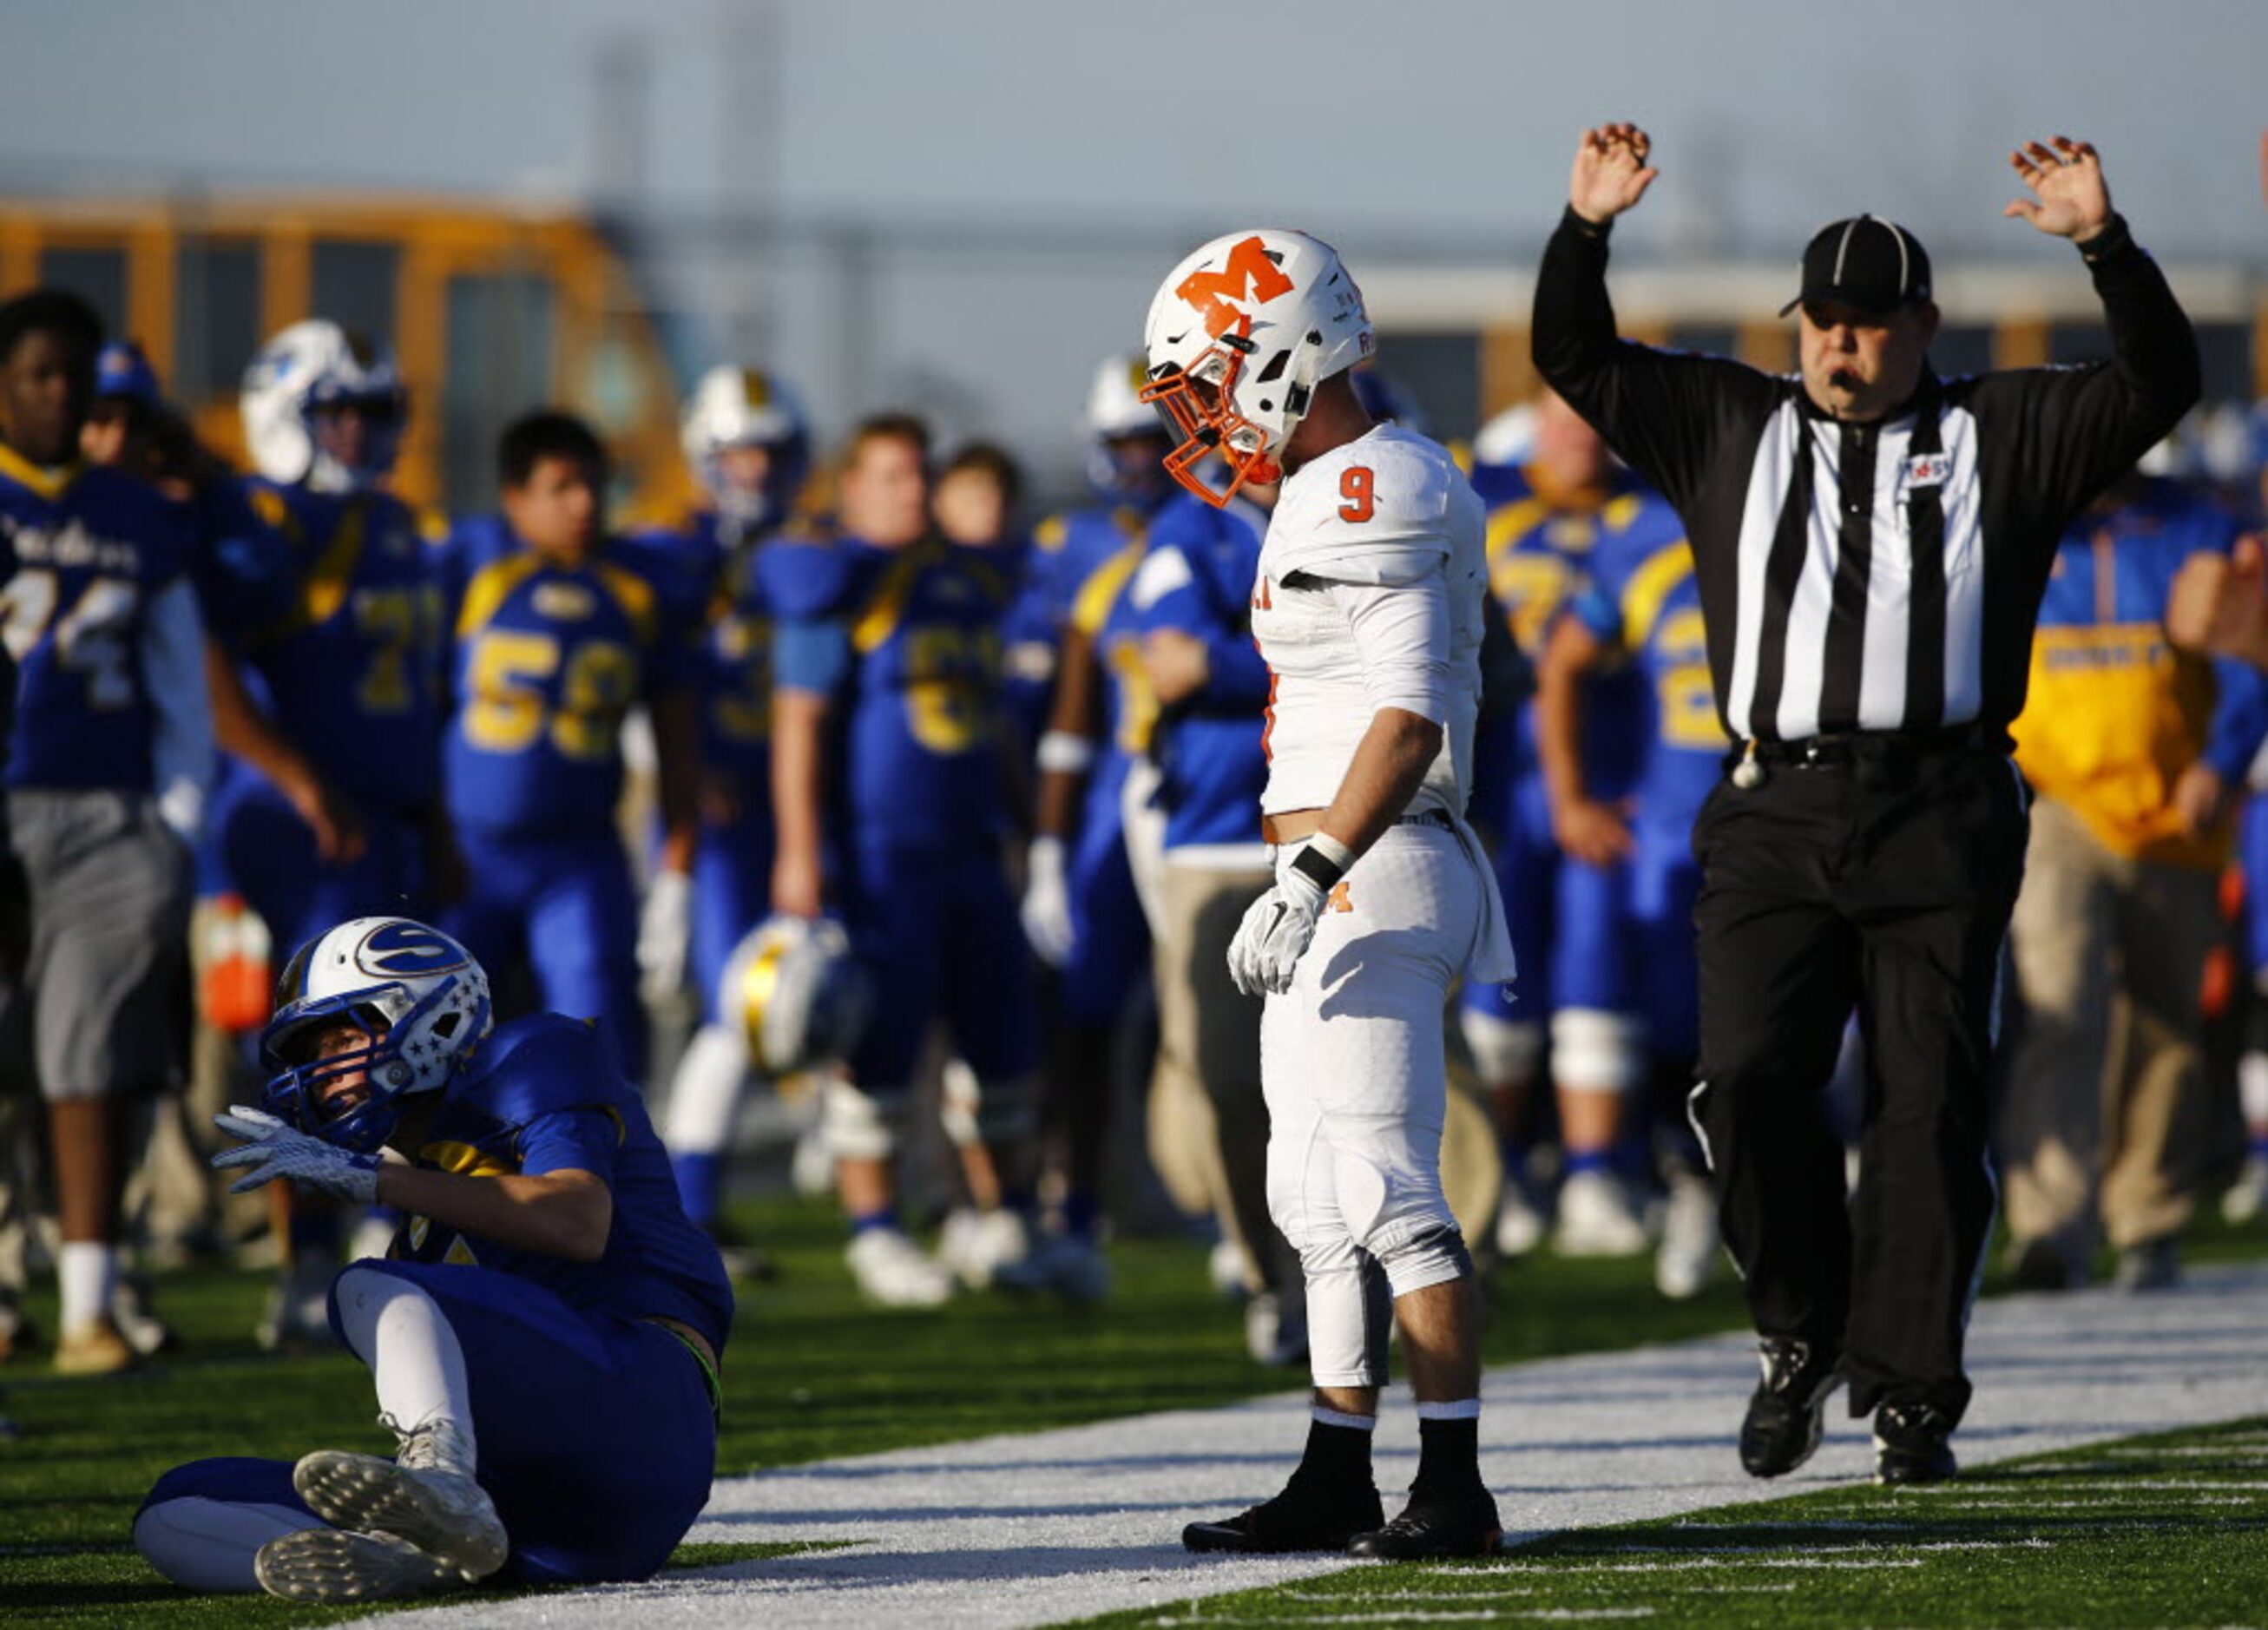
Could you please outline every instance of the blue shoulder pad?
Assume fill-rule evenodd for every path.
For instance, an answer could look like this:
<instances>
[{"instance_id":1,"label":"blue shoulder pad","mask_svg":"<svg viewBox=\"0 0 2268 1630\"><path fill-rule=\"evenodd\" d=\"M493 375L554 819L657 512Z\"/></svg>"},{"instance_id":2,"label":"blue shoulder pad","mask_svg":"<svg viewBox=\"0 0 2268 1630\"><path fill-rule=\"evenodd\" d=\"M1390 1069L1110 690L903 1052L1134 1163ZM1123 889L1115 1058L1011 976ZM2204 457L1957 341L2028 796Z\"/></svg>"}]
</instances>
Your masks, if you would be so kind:
<instances>
[{"instance_id":1,"label":"blue shoulder pad","mask_svg":"<svg viewBox=\"0 0 2268 1630\"><path fill-rule=\"evenodd\" d=\"M543 1116L581 1108L610 1109L630 1094L594 1025L562 1015L547 1014L526 1017L500 1026L481 1046L467 1073L452 1089L450 1096L516 1128Z\"/></svg>"},{"instance_id":2,"label":"blue shoulder pad","mask_svg":"<svg viewBox=\"0 0 2268 1630\"><path fill-rule=\"evenodd\" d=\"M756 568L760 582L777 616L786 620L808 621L822 620L845 609L852 594L854 557L850 550L828 542L784 540L766 546L757 556Z\"/></svg>"}]
</instances>

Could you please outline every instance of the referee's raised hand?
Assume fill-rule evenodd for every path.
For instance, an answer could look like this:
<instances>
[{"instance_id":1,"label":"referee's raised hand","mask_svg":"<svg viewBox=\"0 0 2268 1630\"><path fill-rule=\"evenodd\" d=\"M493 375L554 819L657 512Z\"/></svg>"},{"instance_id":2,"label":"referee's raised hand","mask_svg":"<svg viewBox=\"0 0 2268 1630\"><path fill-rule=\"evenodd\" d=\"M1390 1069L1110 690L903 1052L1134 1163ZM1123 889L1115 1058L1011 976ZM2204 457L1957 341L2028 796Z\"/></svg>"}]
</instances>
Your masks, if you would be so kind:
<instances>
[{"instance_id":1,"label":"referee's raised hand","mask_svg":"<svg viewBox=\"0 0 2268 1630\"><path fill-rule=\"evenodd\" d=\"M2005 217L2023 218L2044 233L2076 240L2090 240L2108 224L2111 215L2110 202L2098 153L2091 144L2056 135L2048 144L2035 140L2011 152L2009 162L2035 196L2014 200L2004 209Z\"/></svg>"},{"instance_id":2,"label":"referee's raised hand","mask_svg":"<svg viewBox=\"0 0 2268 1630\"><path fill-rule=\"evenodd\" d=\"M1577 214L1594 225L1602 225L1636 204L1660 172L1647 165L1651 144L1647 133L1634 124L1617 122L1587 130L1580 138L1571 176L1570 203Z\"/></svg>"}]
</instances>

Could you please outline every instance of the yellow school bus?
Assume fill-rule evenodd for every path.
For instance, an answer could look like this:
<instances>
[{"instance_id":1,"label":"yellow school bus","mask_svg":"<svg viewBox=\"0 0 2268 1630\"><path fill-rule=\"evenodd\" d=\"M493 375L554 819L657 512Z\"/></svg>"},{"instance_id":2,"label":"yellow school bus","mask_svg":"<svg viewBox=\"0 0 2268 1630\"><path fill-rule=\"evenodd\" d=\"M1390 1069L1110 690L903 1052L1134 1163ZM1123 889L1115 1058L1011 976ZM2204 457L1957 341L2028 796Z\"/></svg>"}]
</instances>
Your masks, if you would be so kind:
<instances>
[{"instance_id":1,"label":"yellow school bus","mask_svg":"<svg viewBox=\"0 0 2268 1630\"><path fill-rule=\"evenodd\" d=\"M113 335L137 339L207 443L242 464L237 394L243 368L264 337L302 317L327 316L394 346L413 402L394 483L405 499L424 509L467 510L492 504L494 438L510 418L534 406L558 403L592 417L615 453L629 510L652 514L670 508L687 490L674 431L680 389L625 262L589 219L569 213L382 195L277 194L204 197L0 200L0 293L46 284L70 288L93 301Z\"/></svg>"}]
</instances>

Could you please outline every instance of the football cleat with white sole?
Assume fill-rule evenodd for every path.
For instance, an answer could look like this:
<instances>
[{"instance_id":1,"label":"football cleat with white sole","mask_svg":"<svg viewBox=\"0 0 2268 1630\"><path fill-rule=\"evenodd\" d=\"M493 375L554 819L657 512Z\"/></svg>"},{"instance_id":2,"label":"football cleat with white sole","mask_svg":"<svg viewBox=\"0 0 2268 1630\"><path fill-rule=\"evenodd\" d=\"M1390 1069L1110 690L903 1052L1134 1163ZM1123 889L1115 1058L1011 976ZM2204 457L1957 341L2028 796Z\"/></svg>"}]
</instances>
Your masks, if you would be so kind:
<instances>
[{"instance_id":1,"label":"football cleat with white sole","mask_svg":"<svg viewBox=\"0 0 2268 1630\"><path fill-rule=\"evenodd\" d=\"M1309 1354L1309 1335L1303 1305L1287 1303L1278 1292L1264 1291L1254 1296L1246 1305L1245 1329L1248 1353L1255 1362L1270 1368L1292 1368L1306 1363Z\"/></svg>"},{"instance_id":2,"label":"football cleat with white sole","mask_svg":"<svg viewBox=\"0 0 2268 1630\"><path fill-rule=\"evenodd\" d=\"M938 1258L962 1284L975 1290L997 1286L1007 1289L1039 1289L1036 1245L1027 1220L1018 1213L1003 1207L983 1212L962 1208L948 1214L939 1236Z\"/></svg>"},{"instance_id":3,"label":"football cleat with white sole","mask_svg":"<svg viewBox=\"0 0 2268 1630\"><path fill-rule=\"evenodd\" d=\"M1215 1243L1209 1253L1207 1266L1209 1281L1216 1294L1227 1300L1242 1302L1253 1294L1253 1273L1249 1266L1249 1258L1244 1248L1233 1240L1225 1238Z\"/></svg>"},{"instance_id":4,"label":"football cleat with white sole","mask_svg":"<svg viewBox=\"0 0 2268 1630\"><path fill-rule=\"evenodd\" d=\"M1560 1187L1553 1248L1562 1257L1603 1258L1638 1256L1646 1251L1649 1241L1644 1221L1624 1184L1609 1172L1585 1170L1568 1176Z\"/></svg>"},{"instance_id":5,"label":"football cleat with white sole","mask_svg":"<svg viewBox=\"0 0 2268 1630\"><path fill-rule=\"evenodd\" d=\"M1656 1250L1655 1280L1659 1292L1671 1300L1685 1300L1698 1294L1712 1277L1719 1254L1719 1233L1715 1195L1708 1179L1697 1174L1681 1173L1671 1179L1660 1240Z\"/></svg>"},{"instance_id":6,"label":"football cleat with white sole","mask_svg":"<svg viewBox=\"0 0 2268 1630\"><path fill-rule=\"evenodd\" d=\"M2256 1154L2248 1158L2236 1182L2224 1193L2220 1206L2224 1221L2233 1225L2249 1224L2268 1213L2268 1155Z\"/></svg>"},{"instance_id":7,"label":"football cleat with white sole","mask_svg":"<svg viewBox=\"0 0 2268 1630\"><path fill-rule=\"evenodd\" d=\"M1049 1292L1075 1304L1091 1304L1107 1299L1110 1283L1109 1262L1095 1242L1059 1234L1043 1234L1024 1262L996 1276L995 1282L1007 1288Z\"/></svg>"},{"instance_id":8,"label":"football cleat with white sole","mask_svg":"<svg viewBox=\"0 0 2268 1630\"><path fill-rule=\"evenodd\" d=\"M952 1271L927 1255L900 1229L884 1228L865 1229L854 1236L846 1251L846 1259L861 1293L873 1302L890 1308L927 1308L939 1306L951 1298L956 1287Z\"/></svg>"},{"instance_id":9,"label":"football cleat with white sole","mask_svg":"<svg viewBox=\"0 0 2268 1630\"><path fill-rule=\"evenodd\" d=\"M391 1537L406 1542L467 1582L485 1577L502 1565L509 1550L505 1530L489 1495L474 1479L472 1457L458 1430L447 1421L429 1421L406 1432L382 1418L401 1440L396 1459L343 1451L317 1451L301 1458L293 1470L293 1487L312 1509L335 1529Z\"/></svg>"},{"instance_id":10,"label":"football cleat with white sole","mask_svg":"<svg viewBox=\"0 0 2268 1630\"><path fill-rule=\"evenodd\" d=\"M397 1599L429 1595L465 1585L463 1574L405 1540L389 1535L353 1532L329 1528L311 1528L279 1537L262 1545L255 1556L254 1571L260 1586L269 1595L298 1601L319 1602Z\"/></svg>"},{"instance_id":11,"label":"football cleat with white sole","mask_svg":"<svg viewBox=\"0 0 2268 1630\"><path fill-rule=\"evenodd\" d=\"M1550 1222L1521 1176L1508 1169L1506 1175L1495 1224L1494 1240L1497 1251L1504 1258L1515 1258L1530 1254L1542 1245Z\"/></svg>"}]
</instances>

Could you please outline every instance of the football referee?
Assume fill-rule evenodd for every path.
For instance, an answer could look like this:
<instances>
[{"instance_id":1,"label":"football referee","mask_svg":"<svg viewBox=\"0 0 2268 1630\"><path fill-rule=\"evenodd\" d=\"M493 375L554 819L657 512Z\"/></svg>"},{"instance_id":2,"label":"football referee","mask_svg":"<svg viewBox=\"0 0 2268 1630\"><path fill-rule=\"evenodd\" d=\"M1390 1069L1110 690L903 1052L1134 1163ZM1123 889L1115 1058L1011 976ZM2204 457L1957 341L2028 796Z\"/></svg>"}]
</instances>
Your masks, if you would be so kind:
<instances>
[{"instance_id":1,"label":"football referee","mask_svg":"<svg viewBox=\"0 0 2268 1630\"><path fill-rule=\"evenodd\" d=\"M1656 178L1645 131L1616 123L1585 133L1573 166L1569 207L1546 249L1535 296L1534 344L1540 372L1683 517L1695 558L1716 699L1734 749L1695 827L1702 1057L1690 1108L1717 1179L1724 1239L1743 1274L1764 1370L1740 1435L1742 1465L1759 1477L1790 1471L1816 1447L1827 1395L1847 1377L1853 1415L1874 1414L1879 1481L1930 1483L1955 1471L1948 1439L1970 1398L1962 1344L1996 1199L1988 1161L1986 1085L2000 952L2023 866L2029 819L2007 728L2022 707L2037 607L2066 521L2175 424L2200 392L2195 337L2161 273L2111 208L2095 150L2061 136L2012 155L2029 195L2005 211L2076 245L2102 301L2114 356L2100 365L1940 380L1926 357L1938 324L1927 254L1902 226L1863 215L1830 225L1806 248L1798 297L1800 372L1790 377L1619 341L1604 279L1610 225ZM1868 1056L1859 1190L1846 1198L1841 1151L1821 1103L1847 1017L1856 1011Z\"/></svg>"}]
</instances>

